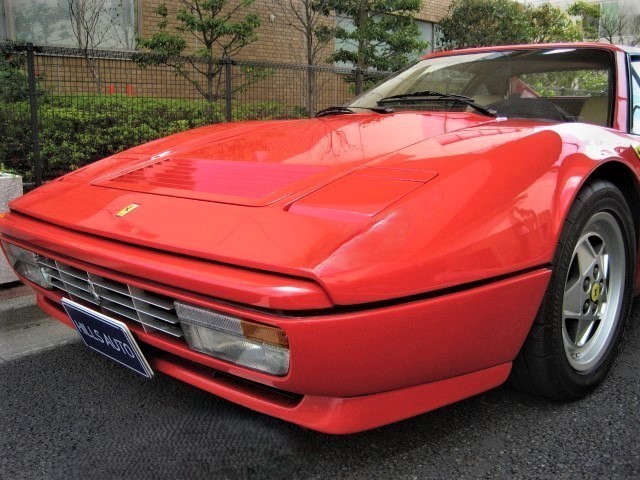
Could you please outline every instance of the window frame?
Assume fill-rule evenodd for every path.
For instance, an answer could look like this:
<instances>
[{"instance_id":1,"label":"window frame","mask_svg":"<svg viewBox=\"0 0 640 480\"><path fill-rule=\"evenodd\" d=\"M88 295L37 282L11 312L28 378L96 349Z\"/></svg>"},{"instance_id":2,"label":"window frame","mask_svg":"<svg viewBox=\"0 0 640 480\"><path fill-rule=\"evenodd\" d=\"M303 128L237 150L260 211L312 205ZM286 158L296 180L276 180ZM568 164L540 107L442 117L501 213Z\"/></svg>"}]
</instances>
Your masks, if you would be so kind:
<instances>
[{"instance_id":1,"label":"window frame","mask_svg":"<svg viewBox=\"0 0 640 480\"><path fill-rule=\"evenodd\" d=\"M627 65L628 101L627 115L628 119L627 124L627 133L634 135L640 136L640 126L637 132L633 132L634 103L633 88L634 72L637 72L636 76L636 80L640 86L640 69L635 70L632 63L636 62L640 63L640 54L627 54ZM638 106L640 109L640 98L638 101Z\"/></svg>"},{"instance_id":2,"label":"window frame","mask_svg":"<svg viewBox=\"0 0 640 480\"><path fill-rule=\"evenodd\" d=\"M1 40L9 40L16 41L14 5L15 2L20 2L20 0L0 0L4 7L4 18L0 18L0 22L4 22L5 37L0 39ZM138 36L142 33L143 25L142 17L143 9L142 0L133 0L135 15L134 21L136 30L138 32L136 36ZM124 48L119 48L113 47L111 48L98 48L98 50L134 51L137 49L132 50ZM51 45L44 44L41 46L61 46L51 44Z\"/></svg>"}]
</instances>

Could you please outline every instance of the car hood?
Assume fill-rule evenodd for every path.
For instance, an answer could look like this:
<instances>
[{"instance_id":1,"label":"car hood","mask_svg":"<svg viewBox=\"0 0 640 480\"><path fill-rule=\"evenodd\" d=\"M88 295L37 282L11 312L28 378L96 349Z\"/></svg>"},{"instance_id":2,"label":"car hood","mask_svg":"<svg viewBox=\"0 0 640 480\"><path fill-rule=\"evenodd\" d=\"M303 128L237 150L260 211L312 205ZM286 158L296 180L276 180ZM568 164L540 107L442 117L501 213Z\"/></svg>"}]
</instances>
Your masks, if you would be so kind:
<instances>
[{"instance_id":1,"label":"car hood","mask_svg":"<svg viewBox=\"0 0 640 480\"><path fill-rule=\"evenodd\" d=\"M497 143L526 135L530 128L494 128L496 120L470 113L406 113L393 114L354 114L295 121L251 122L205 127L158 140L121 153L53 181L13 202L11 210L74 230L156 249L247 267L318 279L328 260L340 247L363 231L373 228L382 213L441 174L443 162L431 161L490 148Z\"/></svg>"},{"instance_id":2,"label":"car hood","mask_svg":"<svg viewBox=\"0 0 640 480\"><path fill-rule=\"evenodd\" d=\"M128 155L142 155L142 161L136 161L111 168L90 183L95 186L135 192L247 206L266 206L311 188L315 188L377 158L428 138L483 122L487 118L465 115L368 115L345 115L308 120L243 124L232 127L210 127L185 133L164 141L136 148L118 156L124 159Z\"/></svg>"}]
</instances>

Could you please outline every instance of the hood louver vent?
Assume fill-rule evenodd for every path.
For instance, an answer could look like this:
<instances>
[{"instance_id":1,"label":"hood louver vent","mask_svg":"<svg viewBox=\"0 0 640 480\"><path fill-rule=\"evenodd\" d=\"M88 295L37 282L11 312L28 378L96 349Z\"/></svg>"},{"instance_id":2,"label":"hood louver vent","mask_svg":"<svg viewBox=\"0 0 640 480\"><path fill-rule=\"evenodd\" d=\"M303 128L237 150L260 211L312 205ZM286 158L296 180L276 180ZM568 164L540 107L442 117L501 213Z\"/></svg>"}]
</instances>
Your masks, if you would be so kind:
<instances>
[{"instance_id":1,"label":"hood louver vent","mask_svg":"<svg viewBox=\"0 0 640 480\"><path fill-rule=\"evenodd\" d=\"M192 159L168 158L129 171L112 178L95 182L94 185L109 187L138 192L214 201L225 201L224 197L231 203L262 204L279 191L322 170L322 167L306 165L259 162L244 162ZM237 199L249 200L244 202Z\"/></svg>"}]
</instances>

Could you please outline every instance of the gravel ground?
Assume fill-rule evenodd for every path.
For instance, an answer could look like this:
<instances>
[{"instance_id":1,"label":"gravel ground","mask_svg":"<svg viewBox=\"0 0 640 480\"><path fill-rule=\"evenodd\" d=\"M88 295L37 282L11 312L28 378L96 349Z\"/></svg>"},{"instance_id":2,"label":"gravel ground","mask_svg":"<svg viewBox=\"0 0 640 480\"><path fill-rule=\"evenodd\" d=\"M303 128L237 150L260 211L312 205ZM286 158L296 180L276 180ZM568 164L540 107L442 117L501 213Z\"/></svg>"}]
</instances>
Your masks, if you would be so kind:
<instances>
[{"instance_id":1,"label":"gravel ground","mask_svg":"<svg viewBox=\"0 0 640 480\"><path fill-rule=\"evenodd\" d=\"M0 364L0 479L30 479L121 478L152 479L207 478L213 479L296 478L412 479L427 478L634 478L640 477L640 304L636 304L619 360L605 383L586 399L572 403L552 403L522 394L506 386L457 404L403 422L356 435L341 437L318 434L245 409L161 375L149 382L75 343Z\"/></svg>"}]
</instances>

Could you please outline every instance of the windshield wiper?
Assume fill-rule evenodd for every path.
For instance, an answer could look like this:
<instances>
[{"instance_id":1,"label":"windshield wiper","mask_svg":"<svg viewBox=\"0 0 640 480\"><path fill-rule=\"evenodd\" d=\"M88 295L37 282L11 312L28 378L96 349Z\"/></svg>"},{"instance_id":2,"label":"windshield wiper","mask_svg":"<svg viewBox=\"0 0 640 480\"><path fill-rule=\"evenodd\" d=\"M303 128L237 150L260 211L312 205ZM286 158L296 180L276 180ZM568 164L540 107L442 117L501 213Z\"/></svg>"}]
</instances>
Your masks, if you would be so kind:
<instances>
[{"instance_id":1,"label":"windshield wiper","mask_svg":"<svg viewBox=\"0 0 640 480\"><path fill-rule=\"evenodd\" d=\"M380 105L387 103L392 103L404 100L408 100L420 97L424 97L433 100L440 100L440 99L458 102L468 105L477 111L487 116L496 117L498 113L495 109L489 107L485 107L474 102L472 98L467 96L455 94L444 93L427 90L390 96L383 98L377 102Z\"/></svg>"},{"instance_id":2,"label":"windshield wiper","mask_svg":"<svg viewBox=\"0 0 640 480\"><path fill-rule=\"evenodd\" d=\"M357 113L352 110L354 108L364 109L383 114L392 113L395 111L391 108L385 107L352 107L336 106L332 106L316 112L315 117L320 117L329 115L340 114L350 114Z\"/></svg>"}]
</instances>

